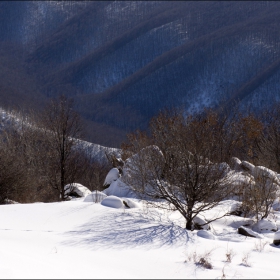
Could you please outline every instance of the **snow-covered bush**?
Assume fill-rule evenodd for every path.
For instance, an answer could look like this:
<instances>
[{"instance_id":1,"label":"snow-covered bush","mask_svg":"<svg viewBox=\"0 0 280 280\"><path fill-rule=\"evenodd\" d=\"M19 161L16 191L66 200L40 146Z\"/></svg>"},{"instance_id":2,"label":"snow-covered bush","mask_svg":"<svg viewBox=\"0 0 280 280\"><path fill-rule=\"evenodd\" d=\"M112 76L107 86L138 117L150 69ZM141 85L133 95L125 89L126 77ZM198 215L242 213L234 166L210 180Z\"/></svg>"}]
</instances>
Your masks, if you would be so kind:
<instances>
[{"instance_id":1,"label":"snow-covered bush","mask_svg":"<svg viewBox=\"0 0 280 280\"><path fill-rule=\"evenodd\" d=\"M278 185L280 185L280 181L278 178L277 173L266 167L262 166L255 166L253 173L253 177L254 176L256 180L261 180L266 179L268 185L269 184L274 183Z\"/></svg>"},{"instance_id":2,"label":"snow-covered bush","mask_svg":"<svg viewBox=\"0 0 280 280\"><path fill-rule=\"evenodd\" d=\"M258 221L262 219L267 218L271 211L277 195L278 185L274 183L274 181L269 178L267 174L272 174L267 172L268 171L264 169L260 169L261 171L265 170L266 173L258 172L258 176L256 176L254 181L249 182L244 189L244 193L242 197L242 204L243 204L242 208L248 210L248 214L252 214L256 219Z\"/></svg>"}]
</instances>

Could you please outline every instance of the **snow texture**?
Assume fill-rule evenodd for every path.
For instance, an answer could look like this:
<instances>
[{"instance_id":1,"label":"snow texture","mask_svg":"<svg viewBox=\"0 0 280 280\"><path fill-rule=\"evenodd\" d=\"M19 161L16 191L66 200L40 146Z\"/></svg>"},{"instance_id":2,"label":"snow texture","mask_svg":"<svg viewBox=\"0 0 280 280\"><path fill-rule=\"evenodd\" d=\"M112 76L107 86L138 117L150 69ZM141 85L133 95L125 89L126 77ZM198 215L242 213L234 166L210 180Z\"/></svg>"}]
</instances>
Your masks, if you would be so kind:
<instances>
[{"instance_id":1,"label":"snow texture","mask_svg":"<svg viewBox=\"0 0 280 280\"><path fill-rule=\"evenodd\" d=\"M146 210L141 201L136 201L139 207L129 209L123 205L123 200L128 204L137 200L130 198L119 198L115 196L108 196L101 203L84 203L84 198L71 201L48 203L14 204L0 206L0 279L160 279L220 279L224 272L226 278L257 279L279 279L278 259L280 252L278 247L273 244L275 236L279 237L279 232L263 232L259 234L248 229L259 238L246 237L237 233L237 228L250 220L235 216L224 217L211 223L212 230L202 230L186 231L185 226L185 221L178 212L169 213L158 209ZM195 260L190 260L191 256L204 256L211 251L210 259L213 269L205 269L197 266ZM223 204L212 209L206 213L206 220L230 208L237 201L227 200ZM226 253L232 251L234 256L231 262L225 266ZM66 269L73 260L79 269ZM264 249L260 252L254 248L259 244L263 244ZM244 255L248 256L249 267L244 263ZM276 211L275 216L279 225L280 213ZM94 269L88 269L92 264L94 259Z\"/></svg>"}]
</instances>

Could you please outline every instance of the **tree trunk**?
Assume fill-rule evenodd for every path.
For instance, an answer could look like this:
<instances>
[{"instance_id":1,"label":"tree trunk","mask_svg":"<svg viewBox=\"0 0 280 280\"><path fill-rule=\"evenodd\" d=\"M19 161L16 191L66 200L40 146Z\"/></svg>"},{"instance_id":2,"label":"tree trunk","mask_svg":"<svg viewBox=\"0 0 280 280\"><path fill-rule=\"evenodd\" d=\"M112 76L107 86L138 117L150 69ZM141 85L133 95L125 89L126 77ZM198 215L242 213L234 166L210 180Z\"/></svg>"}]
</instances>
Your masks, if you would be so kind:
<instances>
[{"instance_id":1,"label":"tree trunk","mask_svg":"<svg viewBox=\"0 0 280 280\"><path fill-rule=\"evenodd\" d=\"M192 230L192 218L187 218L186 221L186 229L188 230Z\"/></svg>"}]
</instances>

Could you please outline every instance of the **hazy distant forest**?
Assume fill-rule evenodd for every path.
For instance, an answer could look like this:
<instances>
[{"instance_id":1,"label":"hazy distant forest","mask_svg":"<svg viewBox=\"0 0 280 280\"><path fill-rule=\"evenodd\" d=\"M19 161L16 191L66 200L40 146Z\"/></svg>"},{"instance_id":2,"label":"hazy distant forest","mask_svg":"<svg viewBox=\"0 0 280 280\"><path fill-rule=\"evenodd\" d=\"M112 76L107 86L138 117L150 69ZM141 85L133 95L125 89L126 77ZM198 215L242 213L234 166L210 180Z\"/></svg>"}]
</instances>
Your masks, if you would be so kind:
<instances>
[{"instance_id":1,"label":"hazy distant forest","mask_svg":"<svg viewBox=\"0 0 280 280\"><path fill-rule=\"evenodd\" d=\"M0 103L2 108L23 110L34 109L41 110L48 99L62 95L74 98L76 108L87 125L86 139L99 144L118 148L128 133L137 129L146 129L151 118L167 107L179 107L189 113L200 111L206 106L216 108L222 105L230 109L232 103L239 102L239 109L246 111L248 106L256 111L279 100L279 39L280 3L276 1L0 1Z\"/></svg>"}]
</instances>

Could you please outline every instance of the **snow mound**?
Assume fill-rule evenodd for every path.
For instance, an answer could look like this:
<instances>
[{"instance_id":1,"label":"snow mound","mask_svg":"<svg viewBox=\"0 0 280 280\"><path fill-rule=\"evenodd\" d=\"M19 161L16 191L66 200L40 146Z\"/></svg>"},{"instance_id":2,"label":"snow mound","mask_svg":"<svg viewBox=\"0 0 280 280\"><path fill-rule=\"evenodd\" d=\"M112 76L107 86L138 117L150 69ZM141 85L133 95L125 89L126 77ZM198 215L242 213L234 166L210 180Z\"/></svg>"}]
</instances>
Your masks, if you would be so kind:
<instances>
[{"instance_id":1,"label":"snow mound","mask_svg":"<svg viewBox=\"0 0 280 280\"><path fill-rule=\"evenodd\" d=\"M64 186L65 195L66 197L72 195L80 197L84 197L92 193L91 192L87 187L86 187L81 184L77 183L70 183L72 184L68 184Z\"/></svg>"},{"instance_id":2,"label":"snow mound","mask_svg":"<svg viewBox=\"0 0 280 280\"><path fill-rule=\"evenodd\" d=\"M103 185L106 186L108 185L109 186L112 182L117 180L120 176L119 171L117 168L112 168L108 173L106 177Z\"/></svg>"},{"instance_id":3,"label":"snow mound","mask_svg":"<svg viewBox=\"0 0 280 280\"><path fill-rule=\"evenodd\" d=\"M261 233L266 232L276 232L278 229L276 223L267 219L263 219L259 221L252 226L252 229L257 232Z\"/></svg>"},{"instance_id":4,"label":"snow mound","mask_svg":"<svg viewBox=\"0 0 280 280\"><path fill-rule=\"evenodd\" d=\"M197 232L197 236L207 239L214 240L215 238L215 237L212 232L205 230L198 230Z\"/></svg>"},{"instance_id":5,"label":"snow mound","mask_svg":"<svg viewBox=\"0 0 280 280\"><path fill-rule=\"evenodd\" d=\"M98 203L102 201L103 199L107 197L107 195L102 192L98 191L93 191L93 192L87 195L83 201L86 202L91 202L95 203L99 202Z\"/></svg>"},{"instance_id":6,"label":"snow mound","mask_svg":"<svg viewBox=\"0 0 280 280\"><path fill-rule=\"evenodd\" d=\"M108 196L101 201L101 205L113 208L124 208L124 205L122 200L118 197L111 195L109 196Z\"/></svg>"}]
</instances>

